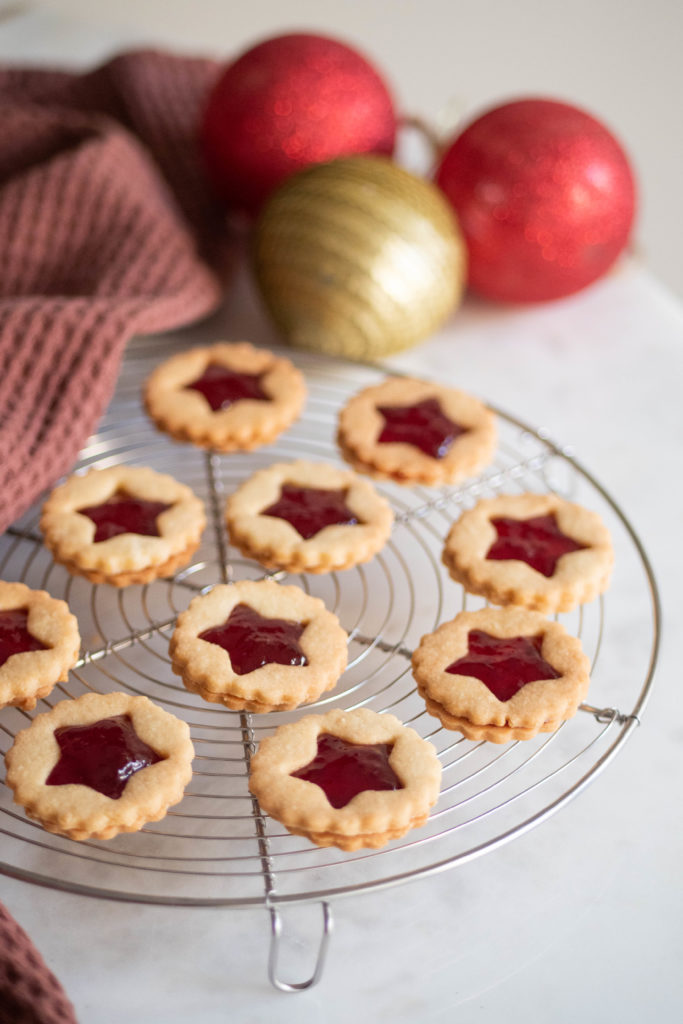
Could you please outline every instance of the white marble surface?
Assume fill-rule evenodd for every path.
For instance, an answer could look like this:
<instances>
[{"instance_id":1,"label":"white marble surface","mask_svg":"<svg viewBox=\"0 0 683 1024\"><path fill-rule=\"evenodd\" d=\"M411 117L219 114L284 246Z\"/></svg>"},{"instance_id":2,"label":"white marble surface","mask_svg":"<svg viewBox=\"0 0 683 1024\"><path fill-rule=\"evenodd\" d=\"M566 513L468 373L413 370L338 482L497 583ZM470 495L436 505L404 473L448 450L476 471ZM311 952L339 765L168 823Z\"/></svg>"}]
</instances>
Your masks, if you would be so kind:
<instances>
[{"instance_id":1,"label":"white marble surface","mask_svg":"<svg viewBox=\"0 0 683 1024\"><path fill-rule=\"evenodd\" d=\"M270 988L265 977L269 921L264 911L188 910L142 907L83 899L0 877L0 897L30 934L74 1001L81 1024L153 1024L345 1021L442 1022L614 1021L639 1024L646 1018L668 1023L683 1017L680 971L683 943L680 871L683 837L680 809L682 708L675 621L680 613L683 404L683 314L679 305L639 264L625 262L607 279L573 299L533 309L507 310L469 302L435 337L394 362L404 369L447 377L575 446L578 456L627 512L655 566L664 605L664 641L652 697L637 731L605 772L573 803L528 835L457 870L382 893L348 898L334 905L336 927L323 980L317 988L300 995L281 995ZM48 44L37 22L18 47L18 35L0 35L0 55L88 58L106 49L93 30L65 29ZM284 911L290 937L282 972L297 978L310 971L311 941L318 931L317 907ZM625 639L635 654L644 642L646 629Z\"/></svg>"}]
</instances>

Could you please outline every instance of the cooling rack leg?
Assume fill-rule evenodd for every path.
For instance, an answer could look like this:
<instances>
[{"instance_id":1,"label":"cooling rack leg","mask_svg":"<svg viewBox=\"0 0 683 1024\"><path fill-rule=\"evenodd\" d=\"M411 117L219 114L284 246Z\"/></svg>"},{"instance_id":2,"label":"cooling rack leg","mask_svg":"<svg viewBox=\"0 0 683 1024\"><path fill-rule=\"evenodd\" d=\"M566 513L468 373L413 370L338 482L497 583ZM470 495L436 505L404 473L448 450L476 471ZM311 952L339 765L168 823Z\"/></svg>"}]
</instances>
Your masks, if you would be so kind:
<instances>
[{"instance_id":1,"label":"cooling rack leg","mask_svg":"<svg viewBox=\"0 0 683 1024\"><path fill-rule=\"evenodd\" d=\"M270 907L271 923L271 937L268 967L268 974L271 984L277 989L284 992L299 992L310 988L317 984L322 975L326 956L333 927L333 917L328 903L323 901L321 905L323 917L323 929L315 968L311 977L307 981L290 983L280 980L277 976L280 943L282 934L282 919L277 909Z\"/></svg>"}]
</instances>

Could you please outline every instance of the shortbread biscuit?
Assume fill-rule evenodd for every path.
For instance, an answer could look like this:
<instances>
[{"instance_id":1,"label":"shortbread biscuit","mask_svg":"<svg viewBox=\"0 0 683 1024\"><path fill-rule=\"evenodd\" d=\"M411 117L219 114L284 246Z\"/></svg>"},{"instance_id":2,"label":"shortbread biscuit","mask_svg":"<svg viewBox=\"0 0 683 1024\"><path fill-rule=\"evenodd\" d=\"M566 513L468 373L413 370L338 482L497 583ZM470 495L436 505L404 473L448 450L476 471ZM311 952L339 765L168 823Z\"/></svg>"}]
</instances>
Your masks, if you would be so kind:
<instances>
[{"instance_id":1,"label":"shortbread biscuit","mask_svg":"<svg viewBox=\"0 0 683 1024\"><path fill-rule=\"evenodd\" d=\"M470 739L501 743L514 739L527 740L541 732L554 731L560 723L572 717L585 697L589 686L590 665L578 639L568 633L560 623L550 621L539 613L520 608L506 607L459 613L453 620L443 624L434 632L423 637L412 658L413 673L429 713L437 717L445 728L458 730Z\"/></svg>"},{"instance_id":2,"label":"shortbread biscuit","mask_svg":"<svg viewBox=\"0 0 683 1024\"><path fill-rule=\"evenodd\" d=\"M170 806L180 801L192 774L193 749L188 725L144 698L117 692L105 695L89 693L76 700L63 700L47 713L37 716L29 727L19 733L5 758L7 770L6 782L13 791L15 802L23 806L28 816L38 821L46 830L78 840L111 838L119 833L137 831L148 822L162 819Z\"/></svg>"},{"instance_id":3,"label":"shortbread biscuit","mask_svg":"<svg viewBox=\"0 0 683 1024\"><path fill-rule=\"evenodd\" d=\"M592 600L608 588L614 559L612 543L608 530L597 513L552 494L523 493L481 500L471 509L463 513L450 529L443 552L443 561L452 577L472 593L482 595L494 603L519 605L545 613L569 611L576 606ZM509 533L521 530L522 536L517 540ZM538 568L533 567L523 556L538 563Z\"/></svg>"},{"instance_id":4,"label":"shortbread biscuit","mask_svg":"<svg viewBox=\"0 0 683 1024\"><path fill-rule=\"evenodd\" d=\"M334 846L349 852L363 847L378 848L425 823L439 795L441 767L434 747L395 717L362 708L349 711L334 710L322 715L312 715L279 727L273 735L263 740L251 763L250 788L264 811L283 824L292 834L303 835L318 846Z\"/></svg>"},{"instance_id":5,"label":"shortbread biscuit","mask_svg":"<svg viewBox=\"0 0 683 1024\"><path fill-rule=\"evenodd\" d=\"M381 479L392 479L400 483L420 483L428 485L453 484L476 474L492 461L497 445L496 417L481 401L463 391L412 378L392 377L355 395L340 412L337 439L344 457L356 470Z\"/></svg>"},{"instance_id":6,"label":"shortbread biscuit","mask_svg":"<svg viewBox=\"0 0 683 1024\"><path fill-rule=\"evenodd\" d=\"M259 713L293 708L316 699L324 692L334 687L346 667L348 638L335 615L327 610L323 602L295 586L285 586L266 580L241 582L216 586L209 593L195 597L186 611L180 614L170 644L170 653L174 672L181 676L186 688L201 695L207 701L221 703L232 709Z\"/></svg>"},{"instance_id":7,"label":"shortbread biscuit","mask_svg":"<svg viewBox=\"0 0 683 1024\"><path fill-rule=\"evenodd\" d=\"M210 346L196 348L173 356L155 369L145 384L144 401L148 413L158 428L180 441L188 441L198 446L223 452L254 449L271 442L299 418L307 397L303 375L289 360L264 349L258 349L246 342L234 343L219 342Z\"/></svg>"},{"instance_id":8,"label":"shortbread biscuit","mask_svg":"<svg viewBox=\"0 0 683 1024\"><path fill-rule=\"evenodd\" d=\"M108 583L120 587L168 576L187 563L198 546L205 524L204 505L189 488L172 477L146 468L121 465L73 476L53 491L44 504L40 523L45 543L56 561L64 565L71 573L83 576L96 583ZM107 510L112 502L118 503L124 514L123 525L107 524ZM146 521L144 525L135 521L137 512ZM108 535L107 539L97 540L99 530ZM132 517L127 523L125 515Z\"/></svg>"},{"instance_id":9,"label":"shortbread biscuit","mask_svg":"<svg viewBox=\"0 0 683 1024\"><path fill-rule=\"evenodd\" d=\"M268 568L320 573L346 569L369 560L381 549L389 538L393 522L393 514L389 503L379 495L373 486L350 470L301 460L289 463L278 463L254 474L229 497L226 509L226 521L231 541L245 556L253 558ZM306 523L299 522L297 527L275 513L276 507L283 511L283 503L296 515L301 513ZM319 501L323 507L320 520L330 523L316 530L315 510L310 507Z\"/></svg>"},{"instance_id":10,"label":"shortbread biscuit","mask_svg":"<svg viewBox=\"0 0 683 1024\"><path fill-rule=\"evenodd\" d=\"M69 671L77 662L81 643L77 619L70 611L66 602L54 598L43 590L32 590L22 583L0 581L0 707L12 705L28 711L35 708L37 700L47 696L58 682L66 681Z\"/></svg>"}]
</instances>

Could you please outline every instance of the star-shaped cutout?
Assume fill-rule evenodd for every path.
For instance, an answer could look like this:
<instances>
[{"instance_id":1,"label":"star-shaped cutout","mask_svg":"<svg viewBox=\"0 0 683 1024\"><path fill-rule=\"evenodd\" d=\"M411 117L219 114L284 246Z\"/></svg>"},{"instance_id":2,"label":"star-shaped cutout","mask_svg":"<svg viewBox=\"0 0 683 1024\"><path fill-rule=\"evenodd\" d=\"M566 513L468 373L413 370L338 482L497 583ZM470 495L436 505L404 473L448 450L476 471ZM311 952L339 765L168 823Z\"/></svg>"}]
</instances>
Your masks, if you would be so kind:
<instances>
[{"instance_id":1,"label":"star-shaped cutout","mask_svg":"<svg viewBox=\"0 0 683 1024\"><path fill-rule=\"evenodd\" d=\"M185 387L197 391L203 395L213 411L218 411L229 407L240 400L249 399L261 401L268 401L269 397L263 390L261 383L263 374L252 374L235 371L218 364L213 363L208 365L202 375Z\"/></svg>"},{"instance_id":2,"label":"star-shaped cutout","mask_svg":"<svg viewBox=\"0 0 683 1024\"><path fill-rule=\"evenodd\" d=\"M199 639L218 645L228 652L233 670L240 676L272 663L296 666L307 665L308 661L299 643L305 624L290 620L265 617L248 605L242 603L235 606L223 624L206 630L199 634Z\"/></svg>"},{"instance_id":3,"label":"star-shaped cutout","mask_svg":"<svg viewBox=\"0 0 683 1024\"><path fill-rule=\"evenodd\" d=\"M292 777L314 783L323 789L330 804L336 809L344 807L358 794L368 790L379 791L394 790L404 788L388 761L394 744L383 743L371 744L354 744L332 734L322 733L318 738L317 753L314 759L302 768L292 773Z\"/></svg>"},{"instance_id":4,"label":"star-shaped cutout","mask_svg":"<svg viewBox=\"0 0 683 1024\"><path fill-rule=\"evenodd\" d=\"M284 484L281 488L280 497L276 502L261 512L262 515L280 518L290 523L306 541L328 525L355 525L360 521L346 504L347 489L320 489Z\"/></svg>"},{"instance_id":5,"label":"star-shaped cutout","mask_svg":"<svg viewBox=\"0 0 683 1024\"><path fill-rule=\"evenodd\" d=\"M451 674L476 677L484 684L499 701L508 701L526 684L533 681L555 679L561 675L541 655L543 635L499 638L480 630L471 630L468 635L468 653L447 667L446 671Z\"/></svg>"},{"instance_id":6,"label":"star-shaped cutout","mask_svg":"<svg viewBox=\"0 0 683 1024\"><path fill-rule=\"evenodd\" d=\"M165 503L135 498L124 492L118 492L102 504L80 508L78 512L92 520L96 526L93 542L97 543L125 533L130 533L147 536L160 536L157 521L158 516L172 506Z\"/></svg>"},{"instance_id":7,"label":"star-shaped cutout","mask_svg":"<svg viewBox=\"0 0 683 1024\"><path fill-rule=\"evenodd\" d=\"M30 633L27 626L28 616L28 609L10 609L0 611L0 666L4 665L7 660L15 654L49 649Z\"/></svg>"},{"instance_id":8,"label":"star-shaped cutout","mask_svg":"<svg viewBox=\"0 0 683 1024\"><path fill-rule=\"evenodd\" d=\"M122 794L129 778L137 772L164 759L138 737L129 715L118 715L87 725L61 727L54 732L60 751L60 757L46 780L46 785L82 784L112 799L118 799Z\"/></svg>"},{"instance_id":9,"label":"star-shaped cutout","mask_svg":"<svg viewBox=\"0 0 683 1024\"><path fill-rule=\"evenodd\" d=\"M441 458L446 455L455 439L467 430L446 416L437 398L430 398L410 406L378 406L377 411L384 417L385 424L378 437L378 443L408 443L432 458Z\"/></svg>"},{"instance_id":10,"label":"star-shaped cutout","mask_svg":"<svg viewBox=\"0 0 683 1024\"><path fill-rule=\"evenodd\" d=\"M504 517L494 518L491 522L497 533L497 537L485 555L488 560L521 560L547 577L551 577L555 571L558 560L564 555L587 547L564 534L560 529L554 513L522 520Z\"/></svg>"}]
</instances>

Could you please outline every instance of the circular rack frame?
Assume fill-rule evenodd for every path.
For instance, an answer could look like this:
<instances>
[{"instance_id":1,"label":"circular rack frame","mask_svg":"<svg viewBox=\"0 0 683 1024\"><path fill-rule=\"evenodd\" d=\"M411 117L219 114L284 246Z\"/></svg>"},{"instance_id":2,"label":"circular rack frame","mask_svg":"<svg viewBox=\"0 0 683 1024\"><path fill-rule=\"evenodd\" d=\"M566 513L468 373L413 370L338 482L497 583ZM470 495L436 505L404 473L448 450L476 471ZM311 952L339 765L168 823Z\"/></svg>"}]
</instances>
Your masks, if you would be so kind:
<instances>
[{"instance_id":1,"label":"circular rack frame","mask_svg":"<svg viewBox=\"0 0 683 1024\"><path fill-rule=\"evenodd\" d=\"M233 712L188 693L171 671L168 643L176 617L192 597L218 583L244 578L285 578L285 573L267 572L229 547L221 516L225 496L258 467L295 457L341 463L335 441L336 415L345 401L361 388L380 380L388 371L287 350L308 378L309 398L304 418L273 444L254 453L219 455L176 443L154 430L141 409L140 384L160 359L185 345L165 339L163 357L155 338L131 344L110 410L82 453L79 469L128 462L167 472L191 486L206 501L209 524L194 562L172 579L118 590L70 576L43 548L35 507L0 538L0 579L19 580L66 600L79 620L84 649L68 680L40 704L36 712L88 691L141 693L189 722L196 751L193 779L183 800L162 821L106 842L75 842L45 832L14 806L6 786L0 795L1 873L37 884L84 895L149 904L267 908L271 917L270 979L276 987L291 991L309 987L320 977L332 923L329 901L350 894L384 888L449 869L494 849L538 825L584 789L613 758L638 723L650 690L659 644L660 616L657 586L643 547L623 512L566 448L498 409L500 440L495 461L482 475L458 487L432 488L377 484L394 508L395 526L389 543L371 563L327 576L289 575L287 580L322 598L349 634L349 666L335 689L304 710L258 715ZM616 568L608 595L559 618L579 638L592 663L590 701L554 733L503 745L471 742L442 728L426 711L411 678L410 657L421 636L462 609L484 605L449 578L440 561L442 542L454 517L480 497L519 490L555 491L597 510L609 526L615 543ZM443 766L442 793L427 825L381 850L346 854L313 846L264 816L247 787L250 759L261 737L285 720L335 706L390 711L434 743ZM282 904L321 901L324 925L315 972L306 982L288 984L276 976ZM0 719L0 750L3 755L34 714L7 707ZM618 635L626 627L643 636L641 660L620 663ZM628 594L628 601L614 601L614 593Z\"/></svg>"}]
</instances>

